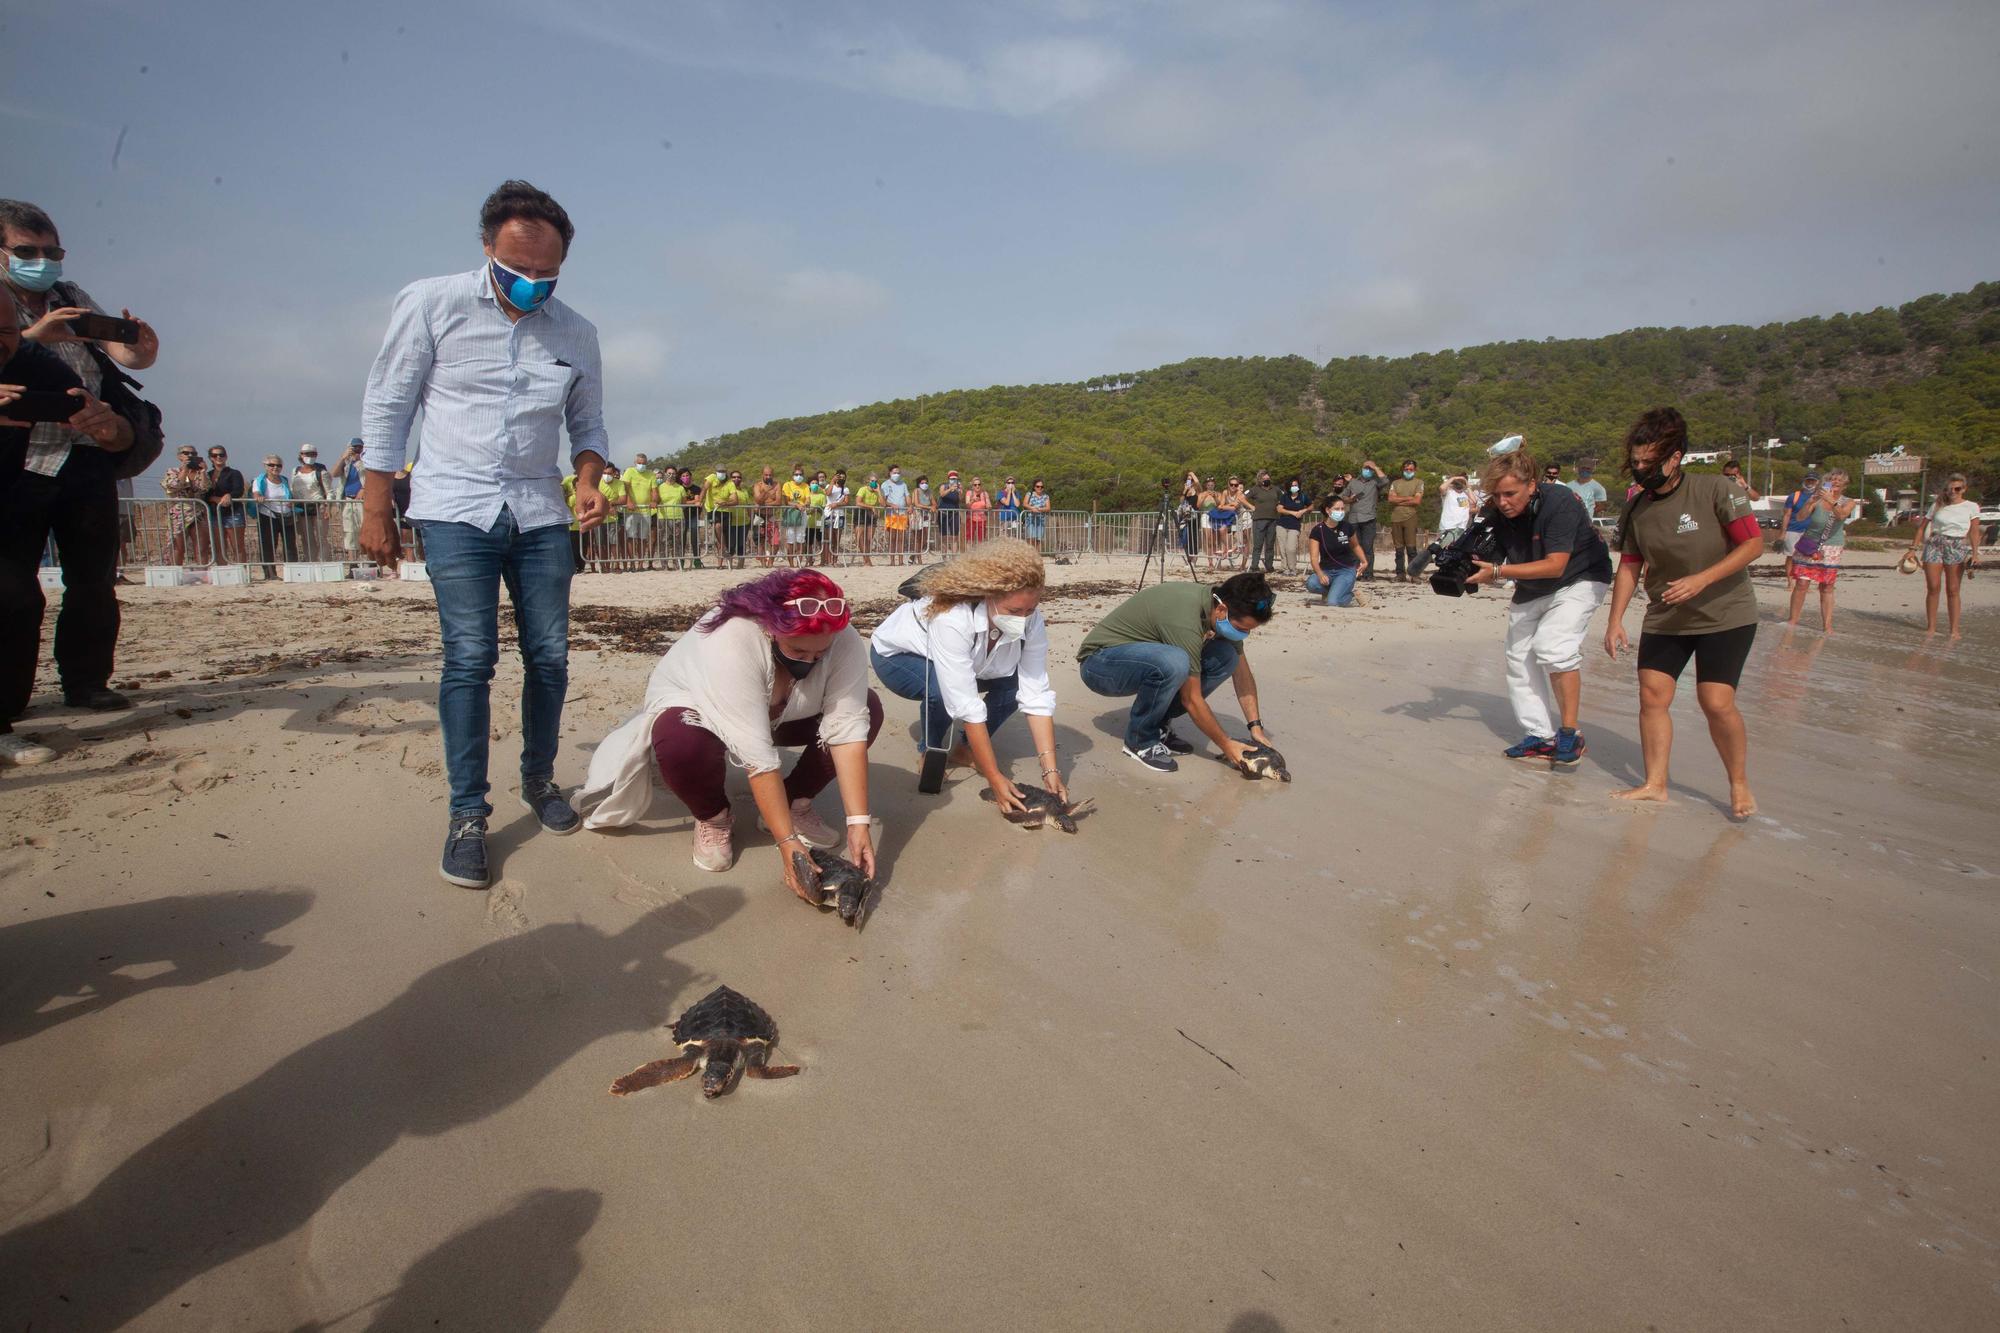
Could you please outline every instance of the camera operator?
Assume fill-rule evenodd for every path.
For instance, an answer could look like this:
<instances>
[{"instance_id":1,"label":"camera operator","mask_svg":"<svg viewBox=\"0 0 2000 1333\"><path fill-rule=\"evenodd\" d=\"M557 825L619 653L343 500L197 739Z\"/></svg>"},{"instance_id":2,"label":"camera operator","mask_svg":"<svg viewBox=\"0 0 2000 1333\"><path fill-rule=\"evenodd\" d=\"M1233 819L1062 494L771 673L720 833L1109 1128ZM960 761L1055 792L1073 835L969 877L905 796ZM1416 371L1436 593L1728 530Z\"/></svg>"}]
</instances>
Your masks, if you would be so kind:
<instances>
[{"instance_id":1,"label":"camera operator","mask_svg":"<svg viewBox=\"0 0 2000 1333\"><path fill-rule=\"evenodd\" d=\"M1505 648L1509 696L1525 737L1503 752L1508 759L1546 760L1559 770L1575 765L1586 751L1577 727L1581 687L1582 646L1592 618L1607 596L1612 575L1608 549L1580 499L1558 481L1537 480L1538 470L1530 456L1518 451L1491 460L1483 472L1502 554L1497 565L1480 560L1468 584L1491 584L1505 577L1515 581Z\"/></svg>"},{"instance_id":2,"label":"camera operator","mask_svg":"<svg viewBox=\"0 0 2000 1333\"><path fill-rule=\"evenodd\" d=\"M4 687L0 687L0 727L25 710L30 696L44 603L35 569L48 536L54 534L64 571L65 592L55 634L54 653L66 706L96 711L124 709L130 701L109 688L120 622L115 586L121 538L117 484L148 469L163 448L156 411L136 397L125 369L146 369L158 354L157 336L141 321L133 343L101 343L78 335L70 321L104 313L83 289L62 279L64 251L54 223L41 208L19 200L0 200L0 249L5 251L5 352L11 366L0 382L32 389L63 389L78 399L78 410L66 420L9 425L0 478L0 529L4 529L5 591L0 596L0 619L6 624Z\"/></svg>"},{"instance_id":3,"label":"camera operator","mask_svg":"<svg viewBox=\"0 0 2000 1333\"><path fill-rule=\"evenodd\" d=\"M1440 493L1439 531L1434 544L1420 551L1411 571L1411 579L1420 579L1433 557L1433 551L1451 548L1465 535L1474 508L1466 477L1462 474L1454 474L1447 477Z\"/></svg>"}]
</instances>

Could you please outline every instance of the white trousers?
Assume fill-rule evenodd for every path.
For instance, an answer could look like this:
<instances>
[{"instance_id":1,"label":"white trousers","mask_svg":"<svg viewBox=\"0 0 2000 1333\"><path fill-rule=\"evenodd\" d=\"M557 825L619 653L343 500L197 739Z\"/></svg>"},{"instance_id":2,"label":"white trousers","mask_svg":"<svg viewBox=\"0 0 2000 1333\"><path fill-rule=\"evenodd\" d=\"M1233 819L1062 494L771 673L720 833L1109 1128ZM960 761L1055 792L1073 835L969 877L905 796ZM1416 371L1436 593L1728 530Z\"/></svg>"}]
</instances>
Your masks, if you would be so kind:
<instances>
[{"instance_id":1,"label":"white trousers","mask_svg":"<svg viewBox=\"0 0 2000 1333\"><path fill-rule=\"evenodd\" d=\"M1560 713L1549 679L1551 673L1580 670L1584 644L1593 616L1608 596L1609 584L1582 580L1545 597L1510 605L1505 651L1508 692L1519 725L1524 734L1539 737L1556 736Z\"/></svg>"}]
</instances>

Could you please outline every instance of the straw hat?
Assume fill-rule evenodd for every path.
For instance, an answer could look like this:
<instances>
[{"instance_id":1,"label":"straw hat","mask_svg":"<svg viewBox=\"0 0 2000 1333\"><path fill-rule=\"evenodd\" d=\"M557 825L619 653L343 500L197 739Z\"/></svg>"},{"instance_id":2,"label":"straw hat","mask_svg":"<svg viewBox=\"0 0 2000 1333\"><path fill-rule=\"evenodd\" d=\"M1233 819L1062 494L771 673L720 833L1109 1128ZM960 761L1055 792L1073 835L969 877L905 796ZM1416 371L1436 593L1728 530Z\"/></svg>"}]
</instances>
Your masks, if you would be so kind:
<instances>
[{"instance_id":1,"label":"straw hat","mask_svg":"<svg viewBox=\"0 0 2000 1333\"><path fill-rule=\"evenodd\" d=\"M1898 572L1907 575L1915 572L1919 566L1919 558L1917 552L1913 550L1907 550L1897 564Z\"/></svg>"}]
</instances>

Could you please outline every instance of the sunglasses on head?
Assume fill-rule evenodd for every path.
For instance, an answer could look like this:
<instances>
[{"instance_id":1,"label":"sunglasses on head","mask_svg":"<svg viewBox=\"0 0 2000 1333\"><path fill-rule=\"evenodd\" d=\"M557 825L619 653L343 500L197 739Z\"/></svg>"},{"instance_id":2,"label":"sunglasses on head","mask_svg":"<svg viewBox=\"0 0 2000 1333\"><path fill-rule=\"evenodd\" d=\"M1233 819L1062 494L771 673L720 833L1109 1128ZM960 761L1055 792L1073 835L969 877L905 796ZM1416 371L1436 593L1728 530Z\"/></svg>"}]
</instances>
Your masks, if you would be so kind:
<instances>
[{"instance_id":1,"label":"sunglasses on head","mask_svg":"<svg viewBox=\"0 0 2000 1333\"><path fill-rule=\"evenodd\" d=\"M800 617L812 617L824 614L836 617L847 614L848 600L843 597L823 598L801 597L788 600L782 604L796 609Z\"/></svg>"}]
</instances>

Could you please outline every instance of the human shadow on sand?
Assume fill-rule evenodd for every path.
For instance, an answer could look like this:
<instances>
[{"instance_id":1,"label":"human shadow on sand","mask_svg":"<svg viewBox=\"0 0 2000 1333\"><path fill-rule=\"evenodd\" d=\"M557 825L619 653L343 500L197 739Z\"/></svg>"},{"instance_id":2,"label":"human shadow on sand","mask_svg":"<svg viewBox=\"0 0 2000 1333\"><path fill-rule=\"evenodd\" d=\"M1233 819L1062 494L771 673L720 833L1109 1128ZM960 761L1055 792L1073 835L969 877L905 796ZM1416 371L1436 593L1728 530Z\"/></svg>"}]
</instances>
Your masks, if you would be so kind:
<instances>
[{"instance_id":1,"label":"human shadow on sand","mask_svg":"<svg viewBox=\"0 0 2000 1333\"><path fill-rule=\"evenodd\" d=\"M286 956L291 946L270 943L265 936L305 914L315 895L301 890L250 890L238 892L168 897L59 915L0 928L0 1046L16 1041L153 990L193 986L230 973L260 969ZM130 969L162 966L167 969L142 978L125 974Z\"/></svg>"},{"instance_id":2,"label":"human shadow on sand","mask_svg":"<svg viewBox=\"0 0 2000 1333\"><path fill-rule=\"evenodd\" d=\"M601 1212L602 1195L590 1189L540 1189L519 1197L509 1208L464 1230L415 1261L392 1292L342 1316L301 1325L294 1333L322 1333L365 1311L373 1310L368 1333L430 1328L503 1329L527 1333L543 1327L559 1307L583 1267L579 1246Z\"/></svg>"},{"instance_id":3,"label":"human shadow on sand","mask_svg":"<svg viewBox=\"0 0 2000 1333\"><path fill-rule=\"evenodd\" d=\"M741 907L740 890L711 886L647 915L614 935L575 923L545 925L499 940L435 967L382 1009L311 1043L152 1140L69 1208L0 1236L0 1327L93 1330L123 1327L190 1280L297 1232L342 1187L406 1135L435 1136L483 1120L516 1102L579 1050L608 1035L649 1030L663 1022L675 997L697 978L667 952L710 930Z\"/></svg>"}]
</instances>

